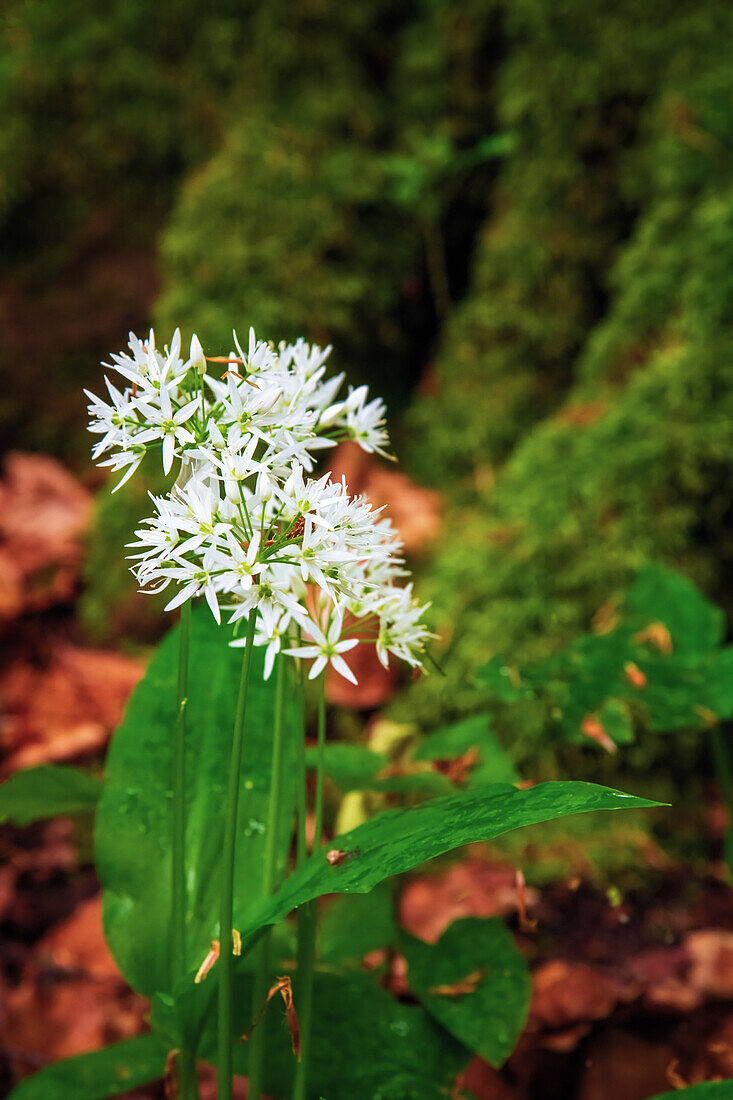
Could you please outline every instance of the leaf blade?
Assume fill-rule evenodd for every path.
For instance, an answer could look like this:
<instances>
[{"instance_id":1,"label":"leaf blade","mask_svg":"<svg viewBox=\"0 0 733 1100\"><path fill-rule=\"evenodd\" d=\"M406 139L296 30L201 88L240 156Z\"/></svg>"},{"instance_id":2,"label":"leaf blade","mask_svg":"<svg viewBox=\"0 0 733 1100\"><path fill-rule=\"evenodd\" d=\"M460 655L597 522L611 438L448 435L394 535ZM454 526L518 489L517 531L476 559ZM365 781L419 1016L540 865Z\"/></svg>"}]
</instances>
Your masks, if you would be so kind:
<instances>
[{"instance_id":1,"label":"leaf blade","mask_svg":"<svg viewBox=\"0 0 733 1100\"><path fill-rule=\"evenodd\" d=\"M104 931L116 962L130 985L147 996L171 988L167 947L170 918L170 842L172 827L172 734L175 718L179 629L175 628L164 639L132 696L108 753L104 791L98 808L95 835L96 862L104 890ZM221 840L223 835L224 796L242 657L242 650L230 648L231 629L217 626L205 607L192 615L190 646L191 675L187 705L187 777L186 788L187 966L196 970L217 934ZM263 652L254 650L245 727L238 828L236 891L249 899L261 889L275 703L275 681L263 681ZM296 689L286 692L285 713L284 787L281 802L280 861L289 847L294 791L292 746L299 719L298 695Z\"/></svg>"},{"instance_id":2,"label":"leaf blade","mask_svg":"<svg viewBox=\"0 0 733 1100\"><path fill-rule=\"evenodd\" d=\"M108 1097L121 1094L160 1079L165 1070L168 1049L157 1035L146 1034L102 1049L51 1064L20 1083L11 1093L7 1100L104 1100Z\"/></svg>"},{"instance_id":3,"label":"leaf blade","mask_svg":"<svg viewBox=\"0 0 733 1100\"><path fill-rule=\"evenodd\" d=\"M491 839L517 828L576 813L608 809L651 807L659 804L588 783L550 782L522 790L506 785L470 789L453 795L431 800L413 808L387 811L334 840L334 846L348 852L358 850L360 854L335 866L328 864L325 852L316 853L288 879L274 897L235 912L235 923L245 937L255 933L264 925L278 922L293 909L307 901L328 893L367 892L384 879L404 872L436 856L473 842Z\"/></svg>"},{"instance_id":4,"label":"leaf blade","mask_svg":"<svg viewBox=\"0 0 733 1100\"><path fill-rule=\"evenodd\" d=\"M497 1069L504 1063L514 1048L527 1018L531 992L531 983L527 966L510 933L499 918L485 919L470 917L452 923L434 945L403 934L401 945L408 967L408 982L412 991L436 1020L469 1049L478 1054ZM475 987L471 992L451 994L436 992L440 988L460 987L460 981L474 975Z\"/></svg>"},{"instance_id":5,"label":"leaf blade","mask_svg":"<svg viewBox=\"0 0 733 1100\"><path fill-rule=\"evenodd\" d=\"M94 811L102 792L102 781L86 772L74 767L46 764L17 772L0 785L0 823L9 823L22 827L50 817Z\"/></svg>"}]
</instances>

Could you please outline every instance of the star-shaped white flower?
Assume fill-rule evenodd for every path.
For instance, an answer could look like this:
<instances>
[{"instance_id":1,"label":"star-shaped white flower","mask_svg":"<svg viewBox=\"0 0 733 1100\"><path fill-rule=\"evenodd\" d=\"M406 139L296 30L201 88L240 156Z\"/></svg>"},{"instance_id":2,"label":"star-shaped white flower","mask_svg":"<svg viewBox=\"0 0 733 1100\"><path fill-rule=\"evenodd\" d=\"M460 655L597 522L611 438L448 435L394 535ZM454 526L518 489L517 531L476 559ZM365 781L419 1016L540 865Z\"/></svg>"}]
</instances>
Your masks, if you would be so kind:
<instances>
[{"instance_id":1,"label":"star-shaped white flower","mask_svg":"<svg viewBox=\"0 0 733 1100\"><path fill-rule=\"evenodd\" d=\"M358 680L340 655L358 645L358 639L340 639L342 627L342 617L339 613L335 614L326 634L313 622L308 622L307 629L313 638L315 644L296 647L283 651L293 656L315 659L309 674L309 679L315 679L329 663L338 673L356 685Z\"/></svg>"}]
</instances>

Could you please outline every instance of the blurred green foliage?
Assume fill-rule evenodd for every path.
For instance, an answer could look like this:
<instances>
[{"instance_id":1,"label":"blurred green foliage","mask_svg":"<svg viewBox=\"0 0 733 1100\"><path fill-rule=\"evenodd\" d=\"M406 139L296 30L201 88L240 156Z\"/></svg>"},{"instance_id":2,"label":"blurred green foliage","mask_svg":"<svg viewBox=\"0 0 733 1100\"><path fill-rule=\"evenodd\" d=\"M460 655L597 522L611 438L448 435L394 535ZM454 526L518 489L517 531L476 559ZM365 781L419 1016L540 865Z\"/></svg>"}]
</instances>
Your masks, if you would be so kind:
<instances>
[{"instance_id":1,"label":"blurred green foliage","mask_svg":"<svg viewBox=\"0 0 733 1100\"><path fill-rule=\"evenodd\" d=\"M434 599L437 624L451 637L443 662L448 679L425 679L410 695L404 709L426 721L471 707L470 674L477 663L503 650L518 660L542 658L584 629L594 611L620 592L644 561L665 561L681 567L730 610L730 486L733 469L732 187L733 79L727 49L733 14L715 4L653 4L633 11L620 5L526 3L511 8L519 37L502 74L500 118L520 133L520 147L497 181L507 208L490 218L479 250L473 287L449 323L436 373L437 391L417 404L419 466L448 490L448 534L430 570L427 593ZM508 272L496 250L508 238L515 255ZM561 294L553 270L565 289L573 282L583 293ZM620 113L626 120L624 134L613 130ZM548 265L547 238L557 266ZM528 258L543 249L542 265Z\"/></svg>"},{"instance_id":2,"label":"blurred green foliage","mask_svg":"<svg viewBox=\"0 0 733 1100\"><path fill-rule=\"evenodd\" d=\"M182 319L218 350L229 350L232 324L253 324L260 335L274 339L305 337L334 345L353 382L368 380L394 400L403 400L420 372L437 320L451 305L450 271L441 225L450 205L459 212L458 249L475 228L475 205L484 203L495 160L510 148L506 135L492 136L491 94L480 50L490 43L498 6L469 2L456 7L432 0L340 4L332 0L295 4L273 3L256 19L250 66L244 71L221 149L186 183L162 240L166 287L156 315L167 328Z\"/></svg>"},{"instance_id":3,"label":"blurred green foliage","mask_svg":"<svg viewBox=\"0 0 733 1100\"><path fill-rule=\"evenodd\" d=\"M56 251L68 250L70 237L82 218L100 203L134 208L149 226L149 206L163 207L184 167L202 156L215 139L222 102L239 71L239 56L248 31L247 6L228 0L212 6L197 0L150 5L141 0L111 0L102 8L91 0L71 0L63 4L8 0L0 17L3 35L0 59L0 108L4 122L0 139L0 223L4 231L3 263L15 260L21 250L36 263L49 261Z\"/></svg>"},{"instance_id":4,"label":"blurred green foliage","mask_svg":"<svg viewBox=\"0 0 733 1100\"><path fill-rule=\"evenodd\" d=\"M477 672L476 681L492 696L495 708L530 701L543 709L545 727L559 740L580 743L589 737L611 753L634 740L635 729L649 734L710 729L733 717L733 646L723 646L724 616L684 578L666 569L645 567L619 603L608 605L595 619L593 632L577 637L563 650L519 668L496 656Z\"/></svg>"},{"instance_id":5,"label":"blurred green foliage","mask_svg":"<svg viewBox=\"0 0 733 1100\"><path fill-rule=\"evenodd\" d=\"M445 492L445 536L419 578L441 638L435 654L444 670L409 687L392 711L428 729L486 709L472 673L499 653L520 664L545 660L586 630L596 609L617 598L648 561L673 564L731 612L733 426L733 73L729 59L733 11L715 0L444 0L274 1L267 5L111 2L101 14L88 0L63 5L11 0L2 14L5 47L0 58L0 221L6 233L0 263L8 279L30 268L52 274L72 251L96 210L113 207L119 239L159 235L163 289L153 313L164 340L178 323L217 352L228 351L232 324L275 340L299 335L335 345L334 365L385 394L405 415L393 423L398 449L417 480L433 483ZM87 619L102 636L113 621L128 628L119 541L132 531L140 502L129 496L125 510L102 504L88 568ZM501 734L536 763L548 720L534 700L523 700ZM662 750L647 741L628 750L641 767ZM687 767L700 739L679 737L681 769Z\"/></svg>"}]
</instances>

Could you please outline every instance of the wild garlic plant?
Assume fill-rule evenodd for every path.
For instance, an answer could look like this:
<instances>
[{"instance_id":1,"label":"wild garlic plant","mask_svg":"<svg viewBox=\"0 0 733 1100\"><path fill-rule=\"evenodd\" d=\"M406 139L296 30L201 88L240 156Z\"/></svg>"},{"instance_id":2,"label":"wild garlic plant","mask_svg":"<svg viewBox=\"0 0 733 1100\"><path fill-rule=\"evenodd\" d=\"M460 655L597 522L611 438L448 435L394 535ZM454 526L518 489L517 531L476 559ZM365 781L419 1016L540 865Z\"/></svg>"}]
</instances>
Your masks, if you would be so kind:
<instances>
[{"instance_id":1,"label":"wild garlic plant","mask_svg":"<svg viewBox=\"0 0 733 1100\"><path fill-rule=\"evenodd\" d=\"M190 601L203 596L218 624L224 615L242 631L231 644L244 647L241 684L232 740L222 862L218 973L219 1100L232 1096L232 953L238 945L233 922L233 881L244 723L252 648L265 647L264 676L269 678L277 662L277 694L268 828L273 831L279 797L282 745L283 657L309 663L309 679L319 679L319 765L315 796L315 848L322 836L325 669L357 682L344 656L360 642L372 642L383 666L393 657L420 669L429 633L407 577L399 539L388 520L362 496L350 496L345 482L314 474L318 460L341 440L353 440L365 451L389 457L384 405L363 386L341 394L345 376L325 377L329 351L300 341L276 347L256 339L251 329L246 351L235 337L232 355L206 357L195 335L187 359L182 358L180 333L176 331L169 347L158 350L152 330L145 341L130 334L129 352L111 356L116 381L105 378L109 401L89 393L90 430L101 437L92 450L97 463L123 475L117 488L133 476L148 452L159 449L164 473L176 478L166 495L152 497L153 514L142 523L131 546L132 569L143 591L172 593L165 610L182 609L178 687L178 719L174 736L171 953L173 978L185 970L185 755ZM315 942L315 909L306 905L299 923L300 1011L302 1058L295 1075L294 1098L306 1096ZM249 1100L258 1100L262 1087L264 1028L254 1032L250 1050ZM183 1049L179 1056L179 1087L182 1100L195 1096L195 1057ZM263 945L253 1001L253 1019L266 996L267 951ZM275 844L268 844L262 890L267 894L276 888ZM299 814L299 854L304 855L305 818Z\"/></svg>"},{"instance_id":2,"label":"wild garlic plant","mask_svg":"<svg viewBox=\"0 0 733 1100\"><path fill-rule=\"evenodd\" d=\"M273 1100L345 1100L370 1096L436 1099L454 1092L473 1052L499 1069L518 1040L529 1008L530 982L525 960L496 919L455 921L433 945L405 935L393 919L393 899L387 883L438 856L528 826L590 811L650 807L650 801L586 782L523 782L493 733L487 711L405 740L397 759L354 744L325 749L325 670L352 678L351 652L358 641L372 643L382 663L396 657L419 669L429 636L406 574L398 539L381 513L315 469L318 458L341 439L353 439L368 451L387 455L384 408L361 388L340 395L343 379L324 376L327 352L300 342L276 348L253 339L226 357L205 357L196 337L185 360L178 335L160 352L152 334L112 360L105 401L90 395L95 458L128 479L150 451L158 450L171 488L155 499L130 548L132 568L144 591L164 591L169 609L180 608L180 623L162 639L109 745L103 781L73 768L34 768L0 784L0 819L22 824L71 808L93 810L95 863L102 883L105 938L125 980L150 1002L150 1032L44 1068L15 1089L13 1100L103 1100L165 1077L167 1094L197 1100L197 1058L217 1065L219 1100L231 1100L233 1069L248 1076L248 1100L260 1100L264 1086ZM347 769L352 790L410 793L409 802L376 813L322 845L325 765L336 782ZM399 951L405 960L412 1001L398 1000L355 962L374 950ZM638 693L646 664L647 622L619 627L633 648L610 678ZM306 753L302 702L306 670L318 691L317 749ZM497 680L500 699L526 699L527 683L507 693L505 664L496 657L478 677L486 686ZM320 929L321 966L314 965L318 899L340 895ZM296 1060L291 1060L284 1028L265 1007L282 993ZM466 973L477 979L459 998L435 994L464 984ZM432 764L459 753L450 775ZM297 912L297 951L285 920ZM608 688L601 685L594 722L599 723ZM702 634L719 637L715 612ZM306 771L316 772L310 812ZM568 737L584 735L569 722Z\"/></svg>"}]
</instances>

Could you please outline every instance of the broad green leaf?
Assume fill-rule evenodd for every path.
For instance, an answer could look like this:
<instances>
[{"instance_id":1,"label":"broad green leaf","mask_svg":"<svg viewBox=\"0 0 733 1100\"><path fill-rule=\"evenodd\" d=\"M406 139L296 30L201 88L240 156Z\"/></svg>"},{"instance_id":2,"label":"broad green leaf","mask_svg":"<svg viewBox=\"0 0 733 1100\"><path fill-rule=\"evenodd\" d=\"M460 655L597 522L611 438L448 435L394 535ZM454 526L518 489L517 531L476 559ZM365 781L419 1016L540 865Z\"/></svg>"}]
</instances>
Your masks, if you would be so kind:
<instances>
[{"instance_id":1,"label":"broad green leaf","mask_svg":"<svg viewBox=\"0 0 733 1100\"><path fill-rule=\"evenodd\" d=\"M459 756L475 748L479 753L479 760L468 772L467 785L471 787L488 785L492 783L516 783L519 778L509 757L490 728L490 718L486 715L475 715L436 730L422 739L415 753L415 760L428 761Z\"/></svg>"},{"instance_id":2,"label":"broad green leaf","mask_svg":"<svg viewBox=\"0 0 733 1100\"><path fill-rule=\"evenodd\" d=\"M170 988L167 948L170 916L170 864L172 741L174 725L178 636L177 628L163 640L145 676L131 697L123 722L114 736L107 759L106 779L96 821L96 862L105 891L104 903L105 932L114 957L130 985L146 995ZM205 607L193 613L190 654L190 687L187 710L187 967L197 968L217 934L220 866L225 787L243 650L229 647L230 628L217 626ZM241 909L260 893L266 812L269 791L275 679L263 682L261 649L254 652L245 731L237 849L235 902ZM292 737L300 722L297 689L287 691L285 714L286 745L280 833L283 862L289 845L293 802Z\"/></svg>"},{"instance_id":3,"label":"broad green leaf","mask_svg":"<svg viewBox=\"0 0 733 1100\"><path fill-rule=\"evenodd\" d=\"M0 785L0 823L9 822L17 826L23 826L55 816L95 811L102 789L102 781L75 767L43 765L15 773Z\"/></svg>"},{"instance_id":4,"label":"broad green leaf","mask_svg":"<svg viewBox=\"0 0 733 1100\"><path fill-rule=\"evenodd\" d=\"M525 960L516 947L512 936L500 919L467 918L453 922L434 945L403 934L401 946L407 962L409 986L429 1012L456 1038L495 1067L500 1067L514 1049L527 1017L531 992L531 982Z\"/></svg>"},{"instance_id":5,"label":"broad green leaf","mask_svg":"<svg viewBox=\"0 0 733 1100\"><path fill-rule=\"evenodd\" d=\"M334 840L331 847L357 854L337 865L328 863L325 851L317 852L289 877L275 896L235 910L235 925L248 937L264 926L281 920L293 909L307 901L329 893L366 893L384 879L404 872L436 856L469 843L490 839L521 827L572 814L596 810L648 807L658 804L593 784L578 782L548 782L523 790L500 784L468 790L449 796L428 801L414 808L386 811Z\"/></svg>"},{"instance_id":6,"label":"broad green leaf","mask_svg":"<svg viewBox=\"0 0 733 1100\"><path fill-rule=\"evenodd\" d=\"M330 965L336 965L351 961L359 962L369 953L392 945L396 942L397 932L394 916L394 901L392 887L387 884L382 884L367 894L344 895L335 900L325 911L319 921L318 931L319 955L321 961Z\"/></svg>"},{"instance_id":7,"label":"broad green leaf","mask_svg":"<svg viewBox=\"0 0 733 1100\"><path fill-rule=\"evenodd\" d=\"M7 1100L101 1100L124 1093L157 1080L164 1075L168 1049L159 1037L153 1034L149 1034L115 1044L99 1050L54 1063L21 1082L11 1093Z\"/></svg>"},{"instance_id":8,"label":"broad green leaf","mask_svg":"<svg viewBox=\"0 0 733 1100\"><path fill-rule=\"evenodd\" d=\"M647 685L640 694L640 700L647 709L650 727L658 732L673 731L684 727L703 728L713 719L723 720L733 715L733 647L727 647L701 657L684 658L666 657L653 654L637 661L647 680Z\"/></svg>"},{"instance_id":9,"label":"broad green leaf","mask_svg":"<svg viewBox=\"0 0 733 1100\"><path fill-rule=\"evenodd\" d=\"M466 1066L471 1053L440 1026L421 1005L402 1004L379 986L375 976L351 971L344 974L318 971L315 976L313 1029L309 1078L309 1096L327 1095L332 1100L365 1100L380 1096L387 1100L445 1100L456 1075ZM257 1026L266 1027L268 1055L264 1091L275 1100L289 1100L295 1061L280 999L271 1000L264 1021ZM235 979L235 1037L251 1030L252 974L239 965ZM199 1054L202 1059L216 1063L215 1011L205 1020ZM247 1069L247 1043L234 1043L235 1071L244 1074ZM292 982L296 1010L300 1000L296 974ZM214 967L211 997L214 1004L216 975ZM196 986L193 998L202 993L202 986Z\"/></svg>"},{"instance_id":10,"label":"broad green leaf","mask_svg":"<svg viewBox=\"0 0 733 1100\"><path fill-rule=\"evenodd\" d=\"M313 1035L309 1079L312 1093L321 1092L332 1100L350 1100L382 1097L386 1100L445 1100L456 1077L465 1068L470 1056L467 1050L438 1025L421 1006L401 1004L378 985L373 975L351 973L347 976L317 973L315 978ZM289 1097L293 1063L287 1035L276 1013L270 1011L268 1036L274 1036L266 1090L276 1100L285 1100ZM296 981L293 990L297 1005L298 989Z\"/></svg>"},{"instance_id":11,"label":"broad green leaf","mask_svg":"<svg viewBox=\"0 0 733 1100\"><path fill-rule=\"evenodd\" d=\"M662 622L671 634L674 654L699 655L710 651L722 643L724 628L724 614L704 597L687 578L659 565L650 565L641 570L625 598L625 608L634 619L643 621L643 626L653 622ZM641 626L641 622L634 622L634 628Z\"/></svg>"},{"instance_id":12,"label":"broad green leaf","mask_svg":"<svg viewBox=\"0 0 733 1100\"><path fill-rule=\"evenodd\" d=\"M733 1100L733 1079L724 1081L703 1083L657 1095L651 1100Z\"/></svg>"},{"instance_id":13,"label":"broad green leaf","mask_svg":"<svg viewBox=\"0 0 733 1100\"><path fill-rule=\"evenodd\" d=\"M633 739L632 714L636 712L653 732L670 732L687 728L700 728L733 715L733 647L720 648L724 616L685 579L664 568L651 566L641 571L606 632L582 635L560 652L516 671L496 657L478 673L478 679L505 703L532 696L546 703L550 720L567 740L585 742L584 719L594 717L613 741L624 744Z\"/></svg>"}]
</instances>

